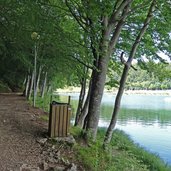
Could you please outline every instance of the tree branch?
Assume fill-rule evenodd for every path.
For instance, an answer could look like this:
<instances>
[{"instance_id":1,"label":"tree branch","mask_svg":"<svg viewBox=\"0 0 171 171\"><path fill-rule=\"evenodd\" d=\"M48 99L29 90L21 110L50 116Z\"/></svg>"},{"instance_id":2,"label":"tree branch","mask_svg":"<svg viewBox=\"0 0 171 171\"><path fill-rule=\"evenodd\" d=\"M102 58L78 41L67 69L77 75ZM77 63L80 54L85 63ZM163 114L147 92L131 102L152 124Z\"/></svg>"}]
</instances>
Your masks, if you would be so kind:
<instances>
[{"instance_id":1,"label":"tree branch","mask_svg":"<svg viewBox=\"0 0 171 171\"><path fill-rule=\"evenodd\" d=\"M115 3L113 10L113 14L114 13L116 9L120 2L121 3L122 3L121 0L117 0Z\"/></svg>"},{"instance_id":2,"label":"tree branch","mask_svg":"<svg viewBox=\"0 0 171 171\"><path fill-rule=\"evenodd\" d=\"M95 68L93 66L87 65L87 64L76 57L72 55L68 55L71 57L73 58L71 59L73 59L86 67L93 70Z\"/></svg>"},{"instance_id":3,"label":"tree branch","mask_svg":"<svg viewBox=\"0 0 171 171\"><path fill-rule=\"evenodd\" d=\"M120 58L121 61L124 65L126 61L125 61L123 57L124 53L125 52L122 52Z\"/></svg>"},{"instance_id":4,"label":"tree branch","mask_svg":"<svg viewBox=\"0 0 171 171\"><path fill-rule=\"evenodd\" d=\"M86 27L82 24L86 24L84 23L82 23L80 19L75 13L75 11L74 13L68 2L68 0L65 0L65 3L73 17L74 17L79 25L83 30L87 31ZM78 13L79 13L78 10L79 9L76 9Z\"/></svg>"},{"instance_id":5,"label":"tree branch","mask_svg":"<svg viewBox=\"0 0 171 171\"><path fill-rule=\"evenodd\" d=\"M46 6L51 7L58 8L66 12L67 13L68 13L68 9L67 11L66 9L61 7L61 6L50 4L42 2L40 2L40 4Z\"/></svg>"},{"instance_id":6,"label":"tree branch","mask_svg":"<svg viewBox=\"0 0 171 171\"><path fill-rule=\"evenodd\" d=\"M112 51L116 44L118 40L122 27L129 12L130 8L130 4L129 4L126 6L125 7L122 13L122 19L119 21L113 34L109 45L109 50L111 54L112 52Z\"/></svg>"},{"instance_id":7,"label":"tree branch","mask_svg":"<svg viewBox=\"0 0 171 171\"><path fill-rule=\"evenodd\" d=\"M122 64L126 65L126 62L123 57L124 53L125 52L122 52L120 58ZM131 67L136 71L139 69L135 68L132 64Z\"/></svg>"},{"instance_id":8,"label":"tree branch","mask_svg":"<svg viewBox=\"0 0 171 171\"><path fill-rule=\"evenodd\" d=\"M127 61L127 64L128 66L131 65L132 61L134 57L139 44L142 38L145 33L150 22L153 16L153 13L155 9L156 1L157 0L153 0L150 7L146 18L144 22L143 26L140 31L137 37L136 38L131 50L130 55Z\"/></svg>"},{"instance_id":9,"label":"tree branch","mask_svg":"<svg viewBox=\"0 0 171 171\"><path fill-rule=\"evenodd\" d=\"M128 4L132 2L132 0L123 0L122 2L116 11L115 13L114 11L110 18L109 23L112 24L116 23L116 21L121 11L123 11L123 10Z\"/></svg>"}]
</instances>

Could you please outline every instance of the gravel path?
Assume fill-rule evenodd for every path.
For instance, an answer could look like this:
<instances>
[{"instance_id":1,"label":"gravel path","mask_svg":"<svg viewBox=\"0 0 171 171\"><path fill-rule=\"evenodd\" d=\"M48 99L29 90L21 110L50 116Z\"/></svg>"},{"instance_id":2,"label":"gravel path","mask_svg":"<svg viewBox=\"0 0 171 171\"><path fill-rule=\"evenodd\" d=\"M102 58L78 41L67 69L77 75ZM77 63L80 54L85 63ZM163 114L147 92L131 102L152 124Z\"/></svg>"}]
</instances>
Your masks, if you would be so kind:
<instances>
[{"instance_id":1,"label":"gravel path","mask_svg":"<svg viewBox=\"0 0 171 171\"><path fill-rule=\"evenodd\" d=\"M42 160L41 155L42 148L38 142L35 140L40 137L47 131L44 126L39 119L36 112L39 109L34 109L30 107L25 98L20 95L14 94L0 94L0 171L19 171L21 166L25 164L31 165L32 167L36 167L40 164Z\"/></svg>"}]
</instances>

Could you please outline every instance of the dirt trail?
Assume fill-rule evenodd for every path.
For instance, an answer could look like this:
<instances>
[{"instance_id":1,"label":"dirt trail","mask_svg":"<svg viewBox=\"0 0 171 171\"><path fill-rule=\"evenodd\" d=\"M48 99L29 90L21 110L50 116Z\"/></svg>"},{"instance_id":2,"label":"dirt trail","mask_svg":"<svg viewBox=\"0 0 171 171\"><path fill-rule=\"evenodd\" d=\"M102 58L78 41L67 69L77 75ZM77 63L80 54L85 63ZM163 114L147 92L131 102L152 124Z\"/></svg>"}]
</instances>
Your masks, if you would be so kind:
<instances>
[{"instance_id":1,"label":"dirt trail","mask_svg":"<svg viewBox=\"0 0 171 171\"><path fill-rule=\"evenodd\" d=\"M40 110L31 108L25 99L25 98L20 95L14 94L0 94L0 171L19 171L21 166L24 164L27 164L35 167L39 165L42 161L41 154L42 148L40 144L35 140L45 134L46 130L46 126L42 124L38 117Z\"/></svg>"}]
</instances>

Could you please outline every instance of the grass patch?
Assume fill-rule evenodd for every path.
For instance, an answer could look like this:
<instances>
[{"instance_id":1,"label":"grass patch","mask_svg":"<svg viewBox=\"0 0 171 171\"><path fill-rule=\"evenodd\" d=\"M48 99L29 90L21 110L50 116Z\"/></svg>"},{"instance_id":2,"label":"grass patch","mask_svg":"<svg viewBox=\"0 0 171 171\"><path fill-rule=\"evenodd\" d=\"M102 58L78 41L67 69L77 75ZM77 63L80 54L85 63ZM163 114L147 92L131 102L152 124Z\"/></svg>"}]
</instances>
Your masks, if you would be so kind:
<instances>
[{"instance_id":1,"label":"grass patch","mask_svg":"<svg viewBox=\"0 0 171 171\"><path fill-rule=\"evenodd\" d=\"M49 112L51 100L54 101L59 101L59 97L58 96L54 96L54 94L52 97L50 93L46 93L48 94L45 94L44 98L41 98L39 94L37 95L36 100L36 107L38 107L42 109L47 112ZM29 101L30 104L34 103L33 102L33 97L31 97L31 99Z\"/></svg>"},{"instance_id":2,"label":"grass patch","mask_svg":"<svg viewBox=\"0 0 171 171\"><path fill-rule=\"evenodd\" d=\"M49 115L41 115L40 118L41 120L45 121L49 121Z\"/></svg>"}]
</instances>

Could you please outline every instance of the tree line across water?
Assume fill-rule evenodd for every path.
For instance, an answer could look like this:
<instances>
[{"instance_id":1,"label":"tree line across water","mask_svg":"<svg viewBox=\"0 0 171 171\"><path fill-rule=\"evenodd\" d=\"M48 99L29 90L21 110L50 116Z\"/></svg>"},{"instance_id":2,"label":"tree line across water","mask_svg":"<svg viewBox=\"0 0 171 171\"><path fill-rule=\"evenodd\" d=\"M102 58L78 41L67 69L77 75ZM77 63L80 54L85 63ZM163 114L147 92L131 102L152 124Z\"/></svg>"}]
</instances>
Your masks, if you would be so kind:
<instances>
[{"instance_id":1,"label":"tree line across water","mask_svg":"<svg viewBox=\"0 0 171 171\"><path fill-rule=\"evenodd\" d=\"M164 69L161 68L160 73L158 71L157 73L155 72L148 71L148 68L145 70L141 68L140 68L137 64L133 66L137 69L136 70L132 69L129 73L125 87L126 90L167 90L171 89L171 85L170 68L169 70L170 66L169 65ZM117 87L119 84L119 74L113 73L111 79L109 76L108 81L106 84L107 89L112 89L113 87ZM164 65L162 64L153 64L158 66L159 68L159 65ZM163 75L167 73L167 77ZM150 64L146 63L146 67L147 66Z\"/></svg>"},{"instance_id":2,"label":"tree line across water","mask_svg":"<svg viewBox=\"0 0 171 171\"><path fill-rule=\"evenodd\" d=\"M110 142L113 130L115 126L122 96L125 88L130 89L134 88L137 89L161 89L170 88L170 65L159 54L170 55L171 49L170 33L171 27L170 13L171 7L170 1L156 0L145 1L135 0L115 0L87 1L67 0L45 1L41 0L33 1L22 1L2 0L0 6L0 30L1 34L0 43L0 81L8 86L13 91L17 91L23 88L23 93L29 100L33 94L34 107L36 102L36 98L39 90L43 99L46 91L51 92L56 88L71 85L81 87L78 108L76 114L75 125L81 127L83 131L85 140L89 143L96 140L97 131L99 119L101 101L105 84L109 86L118 88L118 92L114 106L111 122L107 130L104 142L104 147ZM85 92L87 86L89 90L87 96ZM137 61L136 67L133 64L133 60ZM151 75L148 76L147 71Z\"/></svg>"}]
</instances>

